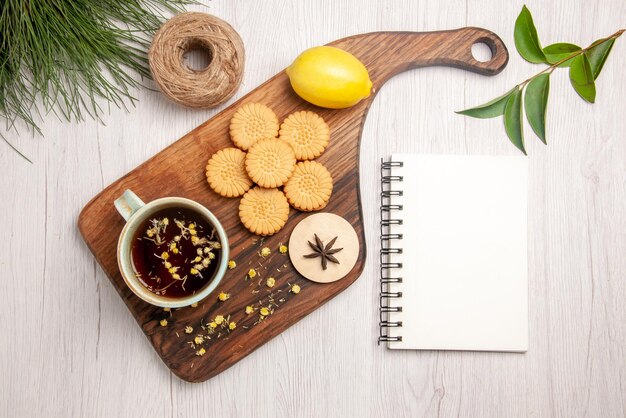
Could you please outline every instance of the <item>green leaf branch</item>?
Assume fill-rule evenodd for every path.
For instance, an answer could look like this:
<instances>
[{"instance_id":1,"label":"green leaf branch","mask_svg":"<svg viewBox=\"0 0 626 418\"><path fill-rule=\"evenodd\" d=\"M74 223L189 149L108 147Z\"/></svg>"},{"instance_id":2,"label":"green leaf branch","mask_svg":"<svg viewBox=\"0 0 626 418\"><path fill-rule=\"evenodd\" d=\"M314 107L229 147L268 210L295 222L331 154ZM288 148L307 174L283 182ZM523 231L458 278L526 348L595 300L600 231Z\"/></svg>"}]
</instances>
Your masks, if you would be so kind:
<instances>
[{"instance_id":1,"label":"green leaf branch","mask_svg":"<svg viewBox=\"0 0 626 418\"><path fill-rule=\"evenodd\" d=\"M503 95L479 106L456 112L463 115L481 119L503 116L506 134L512 143L522 152L526 154L523 129L524 111L529 124L539 139L546 145L546 115L548 98L550 87L550 76L555 69L569 67L569 76L571 85L580 97L590 103L595 103L596 87L595 83L609 55L615 41L625 32L624 28L607 37L597 40L585 48L569 43L555 43L542 48L532 16L528 8L524 5L515 23L514 37L516 48L524 59L532 63L542 63L550 65L536 74L520 83Z\"/></svg>"}]
</instances>

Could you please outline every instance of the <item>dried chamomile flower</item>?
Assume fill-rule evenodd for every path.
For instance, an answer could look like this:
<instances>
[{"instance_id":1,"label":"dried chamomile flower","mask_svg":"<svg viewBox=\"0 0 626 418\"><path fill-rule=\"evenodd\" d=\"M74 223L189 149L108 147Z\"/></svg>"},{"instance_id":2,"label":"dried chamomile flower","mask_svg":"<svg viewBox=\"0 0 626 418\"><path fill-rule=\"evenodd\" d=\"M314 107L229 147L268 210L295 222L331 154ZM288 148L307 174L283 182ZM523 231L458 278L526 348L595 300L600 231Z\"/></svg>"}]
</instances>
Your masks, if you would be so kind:
<instances>
[{"instance_id":1,"label":"dried chamomile flower","mask_svg":"<svg viewBox=\"0 0 626 418\"><path fill-rule=\"evenodd\" d=\"M234 330L236 327L236 322L232 321L234 322L230 322L228 327L229 327L230 330Z\"/></svg>"},{"instance_id":2,"label":"dried chamomile flower","mask_svg":"<svg viewBox=\"0 0 626 418\"><path fill-rule=\"evenodd\" d=\"M285 245L280 245L279 248L279 252L282 254L286 254L288 250L288 247Z\"/></svg>"},{"instance_id":3,"label":"dried chamomile flower","mask_svg":"<svg viewBox=\"0 0 626 418\"><path fill-rule=\"evenodd\" d=\"M295 284L291 287L291 291L293 294L297 294L300 293L301 289L299 285Z\"/></svg>"},{"instance_id":4,"label":"dried chamomile flower","mask_svg":"<svg viewBox=\"0 0 626 418\"><path fill-rule=\"evenodd\" d=\"M197 345L201 345L204 341L204 339L202 335L197 335L194 339L194 343Z\"/></svg>"},{"instance_id":5,"label":"dried chamomile flower","mask_svg":"<svg viewBox=\"0 0 626 418\"><path fill-rule=\"evenodd\" d=\"M217 325L221 325L224 321L224 319L223 315L217 315L214 320L214 321Z\"/></svg>"},{"instance_id":6,"label":"dried chamomile flower","mask_svg":"<svg viewBox=\"0 0 626 418\"><path fill-rule=\"evenodd\" d=\"M161 254L161 258L164 260L167 260L169 258L169 254L168 252L164 252Z\"/></svg>"},{"instance_id":7,"label":"dried chamomile flower","mask_svg":"<svg viewBox=\"0 0 626 418\"><path fill-rule=\"evenodd\" d=\"M163 319L160 321L160 325L163 327L167 326L168 323L167 319Z\"/></svg>"},{"instance_id":8,"label":"dried chamomile flower","mask_svg":"<svg viewBox=\"0 0 626 418\"><path fill-rule=\"evenodd\" d=\"M189 326L186 326L185 329L185 333L187 334L191 334L193 331L193 327Z\"/></svg>"},{"instance_id":9,"label":"dried chamomile flower","mask_svg":"<svg viewBox=\"0 0 626 418\"><path fill-rule=\"evenodd\" d=\"M269 309L265 307L262 307L260 310L260 315L263 317L268 316L270 313Z\"/></svg>"},{"instance_id":10,"label":"dried chamomile flower","mask_svg":"<svg viewBox=\"0 0 626 418\"><path fill-rule=\"evenodd\" d=\"M229 260L228 264L228 268L230 269L234 269L236 266L236 262L233 260Z\"/></svg>"},{"instance_id":11,"label":"dried chamomile flower","mask_svg":"<svg viewBox=\"0 0 626 418\"><path fill-rule=\"evenodd\" d=\"M272 277L271 277L267 279L266 283L267 287L271 288L275 286L275 279Z\"/></svg>"},{"instance_id":12,"label":"dried chamomile flower","mask_svg":"<svg viewBox=\"0 0 626 418\"><path fill-rule=\"evenodd\" d=\"M245 309L245 313L249 315L250 314L254 312L254 310L253 306L248 305Z\"/></svg>"},{"instance_id":13,"label":"dried chamomile flower","mask_svg":"<svg viewBox=\"0 0 626 418\"><path fill-rule=\"evenodd\" d=\"M205 348L200 348L200 350L196 351L196 355L201 357L202 356L206 353L206 352Z\"/></svg>"},{"instance_id":14,"label":"dried chamomile flower","mask_svg":"<svg viewBox=\"0 0 626 418\"><path fill-rule=\"evenodd\" d=\"M269 247L263 247L260 252L260 254L262 257L266 257L270 255L271 253L271 251Z\"/></svg>"},{"instance_id":15,"label":"dried chamomile flower","mask_svg":"<svg viewBox=\"0 0 626 418\"><path fill-rule=\"evenodd\" d=\"M255 269L250 269L248 272L248 276L249 278L253 278L256 277L257 273Z\"/></svg>"},{"instance_id":16,"label":"dried chamomile flower","mask_svg":"<svg viewBox=\"0 0 626 418\"><path fill-rule=\"evenodd\" d=\"M218 296L218 299L223 302L229 299L231 295L229 293L221 292L220 292Z\"/></svg>"},{"instance_id":17,"label":"dried chamomile flower","mask_svg":"<svg viewBox=\"0 0 626 418\"><path fill-rule=\"evenodd\" d=\"M213 329L217 328L218 324L214 321L213 321L208 324L208 326L212 329Z\"/></svg>"}]
</instances>

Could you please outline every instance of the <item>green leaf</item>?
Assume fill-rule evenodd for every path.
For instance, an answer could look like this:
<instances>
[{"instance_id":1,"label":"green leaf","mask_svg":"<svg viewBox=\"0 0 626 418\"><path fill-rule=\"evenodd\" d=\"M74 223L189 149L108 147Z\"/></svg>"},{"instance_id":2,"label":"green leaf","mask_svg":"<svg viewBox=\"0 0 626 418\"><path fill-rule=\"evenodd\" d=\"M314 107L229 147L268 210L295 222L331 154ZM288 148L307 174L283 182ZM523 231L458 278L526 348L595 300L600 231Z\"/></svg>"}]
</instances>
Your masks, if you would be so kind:
<instances>
[{"instance_id":1,"label":"green leaf","mask_svg":"<svg viewBox=\"0 0 626 418\"><path fill-rule=\"evenodd\" d=\"M595 81L594 83L593 73L588 59L586 55L582 54L573 59L570 68L569 74L571 83L576 92L587 102L594 103L596 94Z\"/></svg>"},{"instance_id":2,"label":"green leaf","mask_svg":"<svg viewBox=\"0 0 626 418\"><path fill-rule=\"evenodd\" d=\"M546 62L546 58L542 50L532 16L530 12L525 5L524 5L515 23L514 34L514 39L516 47L520 55L526 60L533 63L542 63Z\"/></svg>"},{"instance_id":3,"label":"green leaf","mask_svg":"<svg viewBox=\"0 0 626 418\"><path fill-rule=\"evenodd\" d=\"M610 39L606 41L597 45L586 52L587 57L589 61L593 75L593 80L597 79L610 52L615 41L615 39Z\"/></svg>"},{"instance_id":4,"label":"green leaf","mask_svg":"<svg viewBox=\"0 0 626 418\"><path fill-rule=\"evenodd\" d=\"M517 88L517 87L511 90L503 95L496 98L484 104L477 106L476 107L455 112L455 113L477 118L485 119L486 118L491 118L503 115L505 108L507 102L510 96Z\"/></svg>"},{"instance_id":5,"label":"green leaf","mask_svg":"<svg viewBox=\"0 0 626 418\"><path fill-rule=\"evenodd\" d=\"M517 89L508 100L505 108L504 117L504 124L507 135L512 143L526 155L526 151L524 145L522 121L522 94L521 90Z\"/></svg>"},{"instance_id":6,"label":"green leaf","mask_svg":"<svg viewBox=\"0 0 626 418\"><path fill-rule=\"evenodd\" d=\"M547 145L545 134L545 123L547 103L550 83L550 73L544 73L531 80L527 85L524 97L524 106L527 119L533 130L543 143Z\"/></svg>"},{"instance_id":7,"label":"green leaf","mask_svg":"<svg viewBox=\"0 0 626 418\"><path fill-rule=\"evenodd\" d=\"M567 43L555 43L543 48L543 52L549 64L554 64L581 50L581 47L573 44ZM566 67L571 64L571 60L568 60L559 65L561 67Z\"/></svg>"}]
</instances>

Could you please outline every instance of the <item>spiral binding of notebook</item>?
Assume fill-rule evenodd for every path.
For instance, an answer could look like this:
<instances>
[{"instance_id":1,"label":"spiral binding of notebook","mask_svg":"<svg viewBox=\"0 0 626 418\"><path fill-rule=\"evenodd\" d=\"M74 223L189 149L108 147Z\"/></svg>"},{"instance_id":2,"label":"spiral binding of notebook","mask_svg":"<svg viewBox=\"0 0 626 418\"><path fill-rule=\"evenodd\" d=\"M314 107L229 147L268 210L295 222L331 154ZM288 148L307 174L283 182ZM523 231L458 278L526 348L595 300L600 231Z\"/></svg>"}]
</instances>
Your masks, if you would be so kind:
<instances>
[{"instance_id":1,"label":"spiral binding of notebook","mask_svg":"<svg viewBox=\"0 0 626 418\"><path fill-rule=\"evenodd\" d=\"M404 195L402 190L394 190L394 184L404 181L402 176L394 176L391 171L393 167L403 167L403 162L385 161L381 159L380 230L381 247L380 252L380 282L379 305L379 332L378 345L382 342L402 342L402 336L390 335L389 328L395 328L402 327L402 321L390 321L390 313L397 312L402 312L402 307L399 303L403 293L399 291L391 291L391 285L402 283L403 279L401 276L402 266L401 262L394 261L394 256L403 253L402 248L396 244L403 239L402 234L396 233L392 230L394 225L402 225L403 221L400 213L403 209L403 205L393 204L393 197Z\"/></svg>"}]
</instances>

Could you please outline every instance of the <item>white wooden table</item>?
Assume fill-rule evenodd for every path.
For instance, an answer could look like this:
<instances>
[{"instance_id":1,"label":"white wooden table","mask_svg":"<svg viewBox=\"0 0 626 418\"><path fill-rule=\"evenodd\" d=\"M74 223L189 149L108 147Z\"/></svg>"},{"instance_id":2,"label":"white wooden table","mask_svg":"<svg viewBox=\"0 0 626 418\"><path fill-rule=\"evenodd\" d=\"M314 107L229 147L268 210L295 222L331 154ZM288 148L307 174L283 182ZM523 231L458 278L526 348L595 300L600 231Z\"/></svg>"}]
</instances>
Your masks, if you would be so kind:
<instances>
[{"instance_id":1,"label":"white wooden table","mask_svg":"<svg viewBox=\"0 0 626 418\"><path fill-rule=\"evenodd\" d=\"M35 162L31 166L2 144L0 148L0 305L0 417L233 416L332 416L564 416L623 417L626 413L626 117L626 38L618 40L598 82L597 104L588 106L570 88L565 70L554 74L548 114L548 147L541 144L526 128L530 167L529 240L530 349L527 354L440 352L391 352L376 344L378 275L377 200L379 159L393 151L433 153L516 155L516 151L504 135L501 119L482 121L459 116L452 112L491 99L539 70L515 53L512 27L522 5L498 1L330 1L318 2L214 0L202 9L229 21L241 34L247 51L246 73L238 98L289 64L301 50L352 34L380 30L426 31L473 25L498 32L510 49L511 59L503 74L489 78L449 68L427 68L402 74L386 84L375 100L364 129L361 156L361 186L369 256L362 277L345 292L219 376L199 385L178 380L161 362L79 236L76 224L79 211L94 194L220 110L188 110L167 101L161 94L144 90L138 92L139 104L129 112L113 109L103 125L92 121L70 125L47 115L41 122L45 138L10 132L8 137ZM544 44L565 40L585 45L626 25L625 1L585 2L531 0L529 4Z\"/></svg>"}]
</instances>

